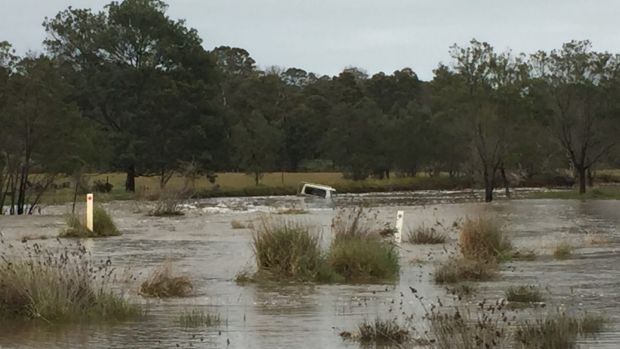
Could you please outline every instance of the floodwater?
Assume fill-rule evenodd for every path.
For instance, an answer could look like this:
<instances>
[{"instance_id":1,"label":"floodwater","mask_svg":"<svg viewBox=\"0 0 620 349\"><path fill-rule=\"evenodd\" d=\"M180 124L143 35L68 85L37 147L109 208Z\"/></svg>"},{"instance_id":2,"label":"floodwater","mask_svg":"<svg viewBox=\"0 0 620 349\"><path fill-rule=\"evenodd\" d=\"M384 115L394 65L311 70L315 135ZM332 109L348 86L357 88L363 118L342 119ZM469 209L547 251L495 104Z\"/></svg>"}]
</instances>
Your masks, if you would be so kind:
<instances>
[{"instance_id":1,"label":"floodwater","mask_svg":"<svg viewBox=\"0 0 620 349\"><path fill-rule=\"evenodd\" d=\"M436 262L446 259L456 245L455 234L447 247L400 244L401 272L399 280L393 284L321 285L237 285L234 280L236 274L253 263L250 229L231 229L231 221L251 222L264 214L286 207L307 207L307 214L279 216L304 222L316 226L326 240L330 239L329 225L337 210L306 205L298 197L226 198L202 200L184 205L185 216L165 218L147 217L148 204L126 201L105 204L124 235L117 237L89 240L84 243L96 258L110 258L117 269L128 269L139 279L130 285L128 297L147 306L149 314L145 320L117 324L73 325L59 327L0 323L0 348L343 348L358 348L357 343L342 340L338 333L344 330L354 330L359 321L391 317L402 311L420 313L422 303L436 302L438 297L448 303L451 299L444 287L433 284L431 273ZM339 196L336 206L364 204L371 205L379 221L394 224L397 209L405 211L405 230L422 224L433 225L438 221L446 225L465 217L493 216L503 223L516 248L534 249L540 257L535 261L512 262L502 266L502 277L497 281L480 283L479 291L469 302L501 298L506 287L513 285L535 284L545 290L546 310L562 307L576 312L585 311L604 315L611 321L603 334L579 344L588 348L618 348L620 336L620 201L534 200L502 200L489 204L474 202L481 194L473 191L393 193ZM136 293L145 273L170 258L177 268L191 276L195 284L195 293L193 297L161 300L146 300ZM0 228L5 240L19 244L23 236L56 235L64 224L63 215L69 210L68 206L44 207L42 214L29 217L0 217ZM176 320L182 311L195 308L219 314L224 322L216 327L191 329L181 327ZM560 262L549 256L559 241L567 241L578 247L573 258ZM604 237L604 244L591 244L588 233ZM410 285L425 297L421 302L411 297ZM55 245L53 238L38 243Z\"/></svg>"}]
</instances>

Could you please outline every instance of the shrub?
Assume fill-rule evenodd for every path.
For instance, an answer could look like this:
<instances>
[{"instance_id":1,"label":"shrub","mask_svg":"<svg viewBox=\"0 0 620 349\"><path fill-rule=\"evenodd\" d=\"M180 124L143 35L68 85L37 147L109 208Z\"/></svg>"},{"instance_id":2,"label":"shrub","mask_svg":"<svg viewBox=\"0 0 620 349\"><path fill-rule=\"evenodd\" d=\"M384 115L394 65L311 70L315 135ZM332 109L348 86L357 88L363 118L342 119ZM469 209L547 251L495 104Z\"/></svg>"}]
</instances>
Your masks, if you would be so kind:
<instances>
[{"instance_id":1,"label":"shrub","mask_svg":"<svg viewBox=\"0 0 620 349\"><path fill-rule=\"evenodd\" d=\"M154 216L162 217L175 216L179 216L184 215L180 208L182 204L186 201L192 196L192 192L188 189L174 190L168 189L161 192L157 201L154 208L149 212L149 215Z\"/></svg>"},{"instance_id":2,"label":"shrub","mask_svg":"<svg viewBox=\"0 0 620 349\"><path fill-rule=\"evenodd\" d=\"M37 244L25 245L22 253L16 253L13 248L10 255L0 254L0 318L41 320L47 323L53 323L92 320L121 320L139 316L142 312L139 306L130 304L118 293L113 292L110 285L114 277L110 259L99 263L92 262L86 249L79 242L74 245L63 246L62 252L55 252L49 249L44 249Z\"/></svg>"},{"instance_id":3,"label":"shrub","mask_svg":"<svg viewBox=\"0 0 620 349\"><path fill-rule=\"evenodd\" d=\"M454 283L464 281L484 281L492 279L497 275L498 266L496 262L485 260L474 260L462 258L452 258L447 261L437 266L434 272L434 280L438 283Z\"/></svg>"},{"instance_id":4,"label":"shrub","mask_svg":"<svg viewBox=\"0 0 620 349\"><path fill-rule=\"evenodd\" d=\"M444 233L440 233L433 227L427 227L423 225L413 230L410 230L408 234L408 242L415 244L441 244L445 243L447 237Z\"/></svg>"},{"instance_id":5,"label":"shrub","mask_svg":"<svg viewBox=\"0 0 620 349\"><path fill-rule=\"evenodd\" d=\"M231 228L234 229L245 229L246 227L247 226L240 221L236 220L233 219L231 222Z\"/></svg>"},{"instance_id":6,"label":"shrub","mask_svg":"<svg viewBox=\"0 0 620 349\"><path fill-rule=\"evenodd\" d=\"M154 269L147 279L141 284L140 291L143 296L165 298L170 297L184 297L190 295L193 290L193 285L190 279L184 275L176 275L173 266L171 262L167 260L161 265L158 268Z\"/></svg>"},{"instance_id":7,"label":"shrub","mask_svg":"<svg viewBox=\"0 0 620 349\"><path fill-rule=\"evenodd\" d=\"M478 219L466 219L462 225L459 237L459 243L461 251L464 257L468 259L480 259L485 260L494 259L499 261L506 258L509 254L512 247L510 242L505 236L499 225L491 220L479 217Z\"/></svg>"},{"instance_id":8,"label":"shrub","mask_svg":"<svg viewBox=\"0 0 620 349\"><path fill-rule=\"evenodd\" d=\"M212 315L204 312L204 311L196 309L183 311L178 320L182 327L188 327L214 326L221 323L221 319L219 314Z\"/></svg>"},{"instance_id":9,"label":"shrub","mask_svg":"<svg viewBox=\"0 0 620 349\"><path fill-rule=\"evenodd\" d=\"M515 343L524 348L535 348L558 349L574 348L576 345L576 339L580 336L592 335L597 332L601 331L606 321L601 317L588 315L578 318L562 313L548 315L534 321L525 320L519 323L515 335Z\"/></svg>"},{"instance_id":10,"label":"shrub","mask_svg":"<svg viewBox=\"0 0 620 349\"><path fill-rule=\"evenodd\" d=\"M505 295L506 300L510 302L518 302L527 303L542 302L542 295L540 291L537 287L533 286L519 286L517 287L511 287L506 290Z\"/></svg>"},{"instance_id":11,"label":"shrub","mask_svg":"<svg viewBox=\"0 0 620 349\"><path fill-rule=\"evenodd\" d=\"M320 277L325 268L325 259L320 247L320 236L310 232L310 228L302 224L283 221L274 221L265 217L254 230L253 234L252 247L254 251L258 272L261 276L270 277L278 277L300 281L312 281Z\"/></svg>"},{"instance_id":12,"label":"shrub","mask_svg":"<svg viewBox=\"0 0 620 349\"><path fill-rule=\"evenodd\" d=\"M403 344L409 340L409 331L398 323L395 319L389 320L381 320L380 318L376 318L373 322L364 321L358 325L358 340L362 343L369 344L367 343L383 344L387 344L391 345L396 344Z\"/></svg>"},{"instance_id":13,"label":"shrub","mask_svg":"<svg viewBox=\"0 0 620 349\"><path fill-rule=\"evenodd\" d=\"M569 244L565 242L562 242L555 247L553 253L554 258L559 259L557 260L562 260L570 258L573 252L573 247Z\"/></svg>"},{"instance_id":14,"label":"shrub","mask_svg":"<svg viewBox=\"0 0 620 349\"><path fill-rule=\"evenodd\" d=\"M393 245L372 236L354 236L356 237L338 238L334 239L330 247L328 255L328 263L338 275L342 276L346 281L361 282L371 282L392 279L398 277L399 271L399 260L398 253Z\"/></svg>"},{"instance_id":15,"label":"shrub","mask_svg":"<svg viewBox=\"0 0 620 349\"><path fill-rule=\"evenodd\" d=\"M103 193L108 193L112 191L113 187L113 185L106 180L105 182L101 180L95 180L93 183L92 188L94 192Z\"/></svg>"},{"instance_id":16,"label":"shrub","mask_svg":"<svg viewBox=\"0 0 620 349\"><path fill-rule=\"evenodd\" d=\"M67 216L66 221L67 226L60 234L61 237L75 237L79 238L96 237L118 236L120 233L110 215L100 206L95 206L93 210L93 231L88 230L76 215L71 215Z\"/></svg>"}]
</instances>

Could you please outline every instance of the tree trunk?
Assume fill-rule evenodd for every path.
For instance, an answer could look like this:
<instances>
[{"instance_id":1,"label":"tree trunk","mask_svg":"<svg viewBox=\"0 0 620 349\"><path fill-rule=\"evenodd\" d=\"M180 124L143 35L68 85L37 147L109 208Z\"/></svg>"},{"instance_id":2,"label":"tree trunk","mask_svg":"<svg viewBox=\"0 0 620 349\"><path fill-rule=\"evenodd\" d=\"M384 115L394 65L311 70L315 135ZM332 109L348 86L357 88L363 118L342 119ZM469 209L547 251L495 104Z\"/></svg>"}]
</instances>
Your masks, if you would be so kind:
<instances>
[{"instance_id":1,"label":"tree trunk","mask_svg":"<svg viewBox=\"0 0 620 349\"><path fill-rule=\"evenodd\" d=\"M135 169L135 165L131 164L133 165L128 166L127 171L126 169L127 178L126 176L125 191L128 192L135 192L135 180L136 174Z\"/></svg>"},{"instance_id":2,"label":"tree trunk","mask_svg":"<svg viewBox=\"0 0 620 349\"><path fill-rule=\"evenodd\" d=\"M500 171L502 178L502 179L505 189L505 194L508 199L510 199L511 195L510 190L510 185L506 175L505 169L503 165L500 167Z\"/></svg>"},{"instance_id":3,"label":"tree trunk","mask_svg":"<svg viewBox=\"0 0 620 349\"><path fill-rule=\"evenodd\" d=\"M255 186L258 186L259 184L260 174L259 172L255 172L254 175L255 182Z\"/></svg>"},{"instance_id":4,"label":"tree trunk","mask_svg":"<svg viewBox=\"0 0 620 349\"><path fill-rule=\"evenodd\" d=\"M591 188L594 184L594 176L590 168L588 168L587 171L587 186Z\"/></svg>"},{"instance_id":5,"label":"tree trunk","mask_svg":"<svg viewBox=\"0 0 620 349\"><path fill-rule=\"evenodd\" d=\"M485 202L491 202L493 199L493 197L494 181L492 177L490 179L488 171L485 167L484 174L485 197ZM494 174L491 175L494 176Z\"/></svg>"},{"instance_id":6,"label":"tree trunk","mask_svg":"<svg viewBox=\"0 0 620 349\"><path fill-rule=\"evenodd\" d=\"M587 177L586 173L587 169L585 167L581 166L579 167L578 167L579 187L579 193L581 194L585 194L586 192L586 183Z\"/></svg>"}]
</instances>

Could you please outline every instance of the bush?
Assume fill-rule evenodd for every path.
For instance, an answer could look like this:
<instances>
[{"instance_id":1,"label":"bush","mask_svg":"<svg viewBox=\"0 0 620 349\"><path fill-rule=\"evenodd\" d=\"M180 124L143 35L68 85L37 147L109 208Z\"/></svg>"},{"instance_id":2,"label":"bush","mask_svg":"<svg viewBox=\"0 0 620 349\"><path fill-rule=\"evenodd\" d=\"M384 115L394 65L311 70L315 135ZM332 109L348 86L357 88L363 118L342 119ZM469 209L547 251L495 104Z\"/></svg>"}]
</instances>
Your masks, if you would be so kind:
<instances>
[{"instance_id":1,"label":"bush","mask_svg":"<svg viewBox=\"0 0 620 349\"><path fill-rule=\"evenodd\" d=\"M265 218L259 222L253 233L252 247L254 251L258 273L265 277L278 277L300 281L312 281L320 277L325 268L325 259L320 247L320 236L310 232L310 228L301 224L284 221L275 221Z\"/></svg>"},{"instance_id":2,"label":"bush","mask_svg":"<svg viewBox=\"0 0 620 349\"><path fill-rule=\"evenodd\" d=\"M166 298L171 297L184 297L190 295L193 290L193 285L191 281L187 276L181 275L176 275L172 263L169 261L165 261L162 265L155 269L141 285L140 290L140 294L150 297Z\"/></svg>"},{"instance_id":3,"label":"bush","mask_svg":"<svg viewBox=\"0 0 620 349\"><path fill-rule=\"evenodd\" d=\"M489 260L492 259L500 261L509 257L512 247L510 242L505 236L499 225L491 220L482 218L476 219L466 219L462 225L459 237L459 243L462 254L467 259Z\"/></svg>"},{"instance_id":4,"label":"bush","mask_svg":"<svg viewBox=\"0 0 620 349\"><path fill-rule=\"evenodd\" d=\"M110 215L100 206L95 206L93 210L93 231L88 230L76 215L71 215L67 216L66 221L67 226L60 234L61 237L74 237L78 238L97 237L118 236L120 233Z\"/></svg>"},{"instance_id":5,"label":"bush","mask_svg":"<svg viewBox=\"0 0 620 349\"><path fill-rule=\"evenodd\" d=\"M454 283L464 281L484 281L493 279L497 274L498 266L496 262L486 260L474 260L462 258L451 258L448 261L437 266L434 272L434 280L438 283Z\"/></svg>"},{"instance_id":6,"label":"bush","mask_svg":"<svg viewBox=\"0 0 620 349\"><path fill-rule=\"evenodd\" d=\"M84 247L78 243L74 245L63 246L63 250L59 252L41 248L38 244L25 245L22 255L16 254L13 248L10 255L4 253L0 255L0 318L41 320L47 323L53 323L92 320L121 320L139 316L142 312L139 306L130 304L120 295L112 291L110 285L113 280L113 269L109 259L100 263L93 263Z\"/></svg>"},{"instance_id":7,"label":"bush","mask_svg":"<svg viewBox=\"0 0 620 349\"><path fill-rule=\"evenodd\" d=\"M554 258L559 259L557 260L562 260L570 258L573 252L573 247L569 244L565 242L562 242L555 247L553 253Z\"/></svg>"},{"instance_id":8,"label":"bush","mask_svg":"<svg viewBox=\"0 0 620 349\"><path fill-rule=\"evenodd\" d=\"M101 193L108 193L112 191L113 187L113 185L106 180L106 182L105 182L101 180L95 180L93 183L92 188L94 192Z\"/></svg>"},{"instance_id":9,"label":"bush","mask_svg":"<svg viewBox=\"0 0 620 349\"><path fill-rule=\"evenodd\" d=\"M376 318L373 322L364 321L358 325L358 334L357 339L362 343L367 344L372 343L380 345L384 345L403 344L409 340L409 331L402 326L395 320L381 320L380 318Z\"/></svg>"},{"instance_id":10,"label":"bush","mask_svg":"<svg viewBox=\"0 0 620 349\"><path fill-rule=\"evenodd\" d=\"M415 244L444 244L447 238L445 234L439 232L433 227L427 227L423 225L413 230L410 230L408 234L408 242Z\"/></svg>"},{"instance_id":11,"label":"bush","mask_svg":"<svg viewBox=\"0 0 620 349\"><path fill-rule=\"evenodd\" d=\"M328 263L338 275L342 276L346 281L361 282L372 282L397 278L399 273L399 260L398 253L394 246L375 237L369 236L355 236L357 237L335 238L330 247L328 255Z\"/></svg>"},{"instance_id":12,"label":"bush","mask_svg":"<svg viewBox=\"0 0 620 349\"><path fill-rule=\"evenodd\" d=\"M535 321L523 321L518 324L517 330L515 336L515 343L524 348L530 348L563 349L576 347L576 339L580 336L592 335L597 332L601 331L606 321L601 317L588 315L578 318L562 313L549 315Z\"/></svg>"},{"instance_id":13,"label":"bush","mask_svg":"<svg viewBox=\"0 0 620 349\"><path fill-rule=\"evenodd\" d=\"M155 206L149 213L150 216L165 217L175 216L179 216L184 215L180 208L182 204L186 201L192 196L192 192L188 189L174 190L168 189L170 190L164 190L159 194L159 198L156 203Z\"/></svg>"},{"instance_id":14,"label":"bush","mask_svg":"<svg viewBox=\"0 0 620 349\"><path fill-rule=\"evenodd\" d=\"M506 290L505 295L506 300L510 302L533 303L542 301L542 295L540 291L537 287L533 286L520 286L516 287L511 287Z\"/></svg>"}]
</instances>

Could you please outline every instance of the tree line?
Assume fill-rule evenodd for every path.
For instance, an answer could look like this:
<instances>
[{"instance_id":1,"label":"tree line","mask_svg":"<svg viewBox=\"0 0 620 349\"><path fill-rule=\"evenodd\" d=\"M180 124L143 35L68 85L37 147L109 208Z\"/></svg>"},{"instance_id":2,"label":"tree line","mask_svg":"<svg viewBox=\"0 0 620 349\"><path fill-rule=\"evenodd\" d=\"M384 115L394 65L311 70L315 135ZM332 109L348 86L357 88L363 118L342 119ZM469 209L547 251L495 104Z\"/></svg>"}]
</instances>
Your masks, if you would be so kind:
<instances>
[{"instance_id":1,"label":"tree line","mask_svg":"<svg viewBox=\"0 0 620 349\"><path fill-rule=\"evenodd\" d=\"M264 171L337 170L354 179L383 178L396 174L411 176L423 171L431 175L472 176L485 188L485 201L493 200L493 189L508 182L511 173L526 177L566 170L574 172L580 191L585 193L588 175L596 166L617 166L620 162L617 144L620 140L620 55L594 51L589 41L571 41L554 50L523 54L499 52L486 43L473 40L466 45L450 47L452 63L436 67L432 81L421 81L413 70L407 67L389 74L379 73L369 76L363 69L348 67L335 77L323 76L295 68L270 67L261 71L246 49L223 46L206 51L196 30L166 15L167 5L160 0L129 0L109 3L101 12L70 7L45 21L44 53L17 56L9 43L0 43L0 206L9 205L17 214L28 213L57 177L85 171L123 171L126 175L125 190L134 192L136 176L158 176L163 188L174 173L190 170L209 176L216 171L243 171L253 176L257 186Z\"/></svg>"}]
</instances>

